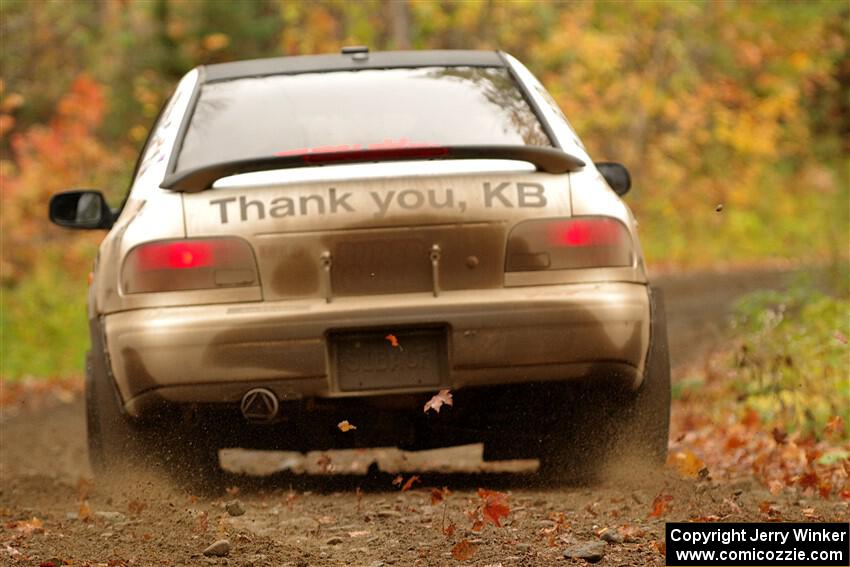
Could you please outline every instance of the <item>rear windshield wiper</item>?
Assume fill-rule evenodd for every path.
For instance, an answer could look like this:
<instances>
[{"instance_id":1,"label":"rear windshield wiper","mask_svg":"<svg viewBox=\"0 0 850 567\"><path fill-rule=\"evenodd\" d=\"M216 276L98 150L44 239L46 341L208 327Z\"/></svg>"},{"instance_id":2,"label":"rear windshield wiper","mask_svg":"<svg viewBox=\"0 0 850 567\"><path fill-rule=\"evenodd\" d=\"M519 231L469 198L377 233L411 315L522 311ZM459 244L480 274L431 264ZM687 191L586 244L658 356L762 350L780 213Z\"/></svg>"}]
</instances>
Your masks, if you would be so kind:
<instances>
[{"instance_id":1,"label":"rear windshield wiper","mask_svg":"<svg viewBox=\"0 0 850 567\"><path fill-rule=\"evenodd\" d=\"M580 159L559 149L550 147L517 145L469 145L465 146L421 146L307 153L298 155L280 155L218 163L168 174L160 186L165 189L182 192L198 192L211 188L216 181L225 177L252 172L339 164L412 160L428 160L499 159L525 161L535 165L538 170L550 173L563 173L578 170L586 164Z\"/></svg>"}]
</instances>

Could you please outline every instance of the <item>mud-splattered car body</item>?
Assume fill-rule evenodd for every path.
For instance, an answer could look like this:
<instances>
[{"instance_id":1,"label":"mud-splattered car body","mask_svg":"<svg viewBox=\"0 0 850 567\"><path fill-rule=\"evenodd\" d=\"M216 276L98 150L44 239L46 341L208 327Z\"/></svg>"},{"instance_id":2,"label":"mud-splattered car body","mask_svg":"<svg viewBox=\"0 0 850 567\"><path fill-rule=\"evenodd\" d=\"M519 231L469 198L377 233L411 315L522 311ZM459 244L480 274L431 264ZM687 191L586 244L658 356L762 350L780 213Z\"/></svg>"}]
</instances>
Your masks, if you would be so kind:
<instances>
[{"instance_id":1,"label":"mud-splattered car body","mask_svg":"<svg viewBox=\"0 0 850 567\"><path fill-rule=\"evenodd\" d=\"M162 112L141 155L129 194L119 212L86 202L95 198L70 192L53 200L51 215L60 225L110 229L99 250L89 300L93 347L89 357L89 380L102 384L127 423L165 422L164 412L233 414L226 427L202 428L222 446L221 430L249 429L259 445L303 448L378 442L423 447L475 440L475 434L440 437L422 413L422 401L440 389L450 389L460 401L468 391L469 408L508 403L517 391L536 392L549 420L569 413L570 401L554 405L547 385L587 384L599 391L641 392L651 364L651 345L661 323L653 324L654 296L647 281L633 216L611 185L627 191L629 182L617 166L595 165L551 98L522 64L502 52L353 52L250 61L196 68L183 79ZM339 437L335 419L359 419L357 434ZM470 420L459 431L494 431L498 428ZM383 417L410 410L409 428ZM90 415L90 432L107 427ZM325 416L305 431L313 414ZM509 454L530 450L511 444ZM92 407L107 403L89 396Z\"/></svg>"}]
</instances>

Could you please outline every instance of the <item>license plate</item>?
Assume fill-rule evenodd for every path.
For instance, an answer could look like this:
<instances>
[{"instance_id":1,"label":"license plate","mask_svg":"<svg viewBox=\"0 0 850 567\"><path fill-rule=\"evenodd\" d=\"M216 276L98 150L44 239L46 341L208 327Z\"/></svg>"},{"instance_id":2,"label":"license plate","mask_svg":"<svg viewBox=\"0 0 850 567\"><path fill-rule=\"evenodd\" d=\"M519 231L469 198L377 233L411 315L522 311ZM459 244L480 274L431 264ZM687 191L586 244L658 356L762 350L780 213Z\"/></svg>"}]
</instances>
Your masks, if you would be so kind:
<instances>
[{"instance_id":1,"label":"license plate","mask_svg":"<svg viewBox=\"0 0 850 567\"><path fill-rule=\"evenodd\" d=\"M445 329L418 329L416 330L342 333L331 335L331 340L337 383L340 390L347 391L435 386L443 383L447 359Z\"/></svg>"}]
</instances>

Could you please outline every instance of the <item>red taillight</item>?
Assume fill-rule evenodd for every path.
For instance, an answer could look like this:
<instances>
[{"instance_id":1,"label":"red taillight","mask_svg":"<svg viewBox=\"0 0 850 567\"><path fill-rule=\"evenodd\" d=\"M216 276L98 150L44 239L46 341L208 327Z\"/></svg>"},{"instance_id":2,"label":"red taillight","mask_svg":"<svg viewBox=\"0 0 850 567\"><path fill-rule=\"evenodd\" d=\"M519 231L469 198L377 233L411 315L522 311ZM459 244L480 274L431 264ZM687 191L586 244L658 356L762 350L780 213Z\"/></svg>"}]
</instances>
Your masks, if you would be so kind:
<instances>
[{"instance_id":1,"label":"red taillight","mask_svg":"<svg viewBox=\"0 0 850 567\"><path fill-rule=\"evenodd\" d=\"M138 248L138 258L139 268L145 270L196 268L211 265L214 245L207 241L176 241L172 242L148 244Z\"/></svg>"},{"instance_id":2,"label":"red taillight","mask_svg":"<svg viewBox=\"0 0 850 567\"><path fill-rule=\"evenodd\" d=\"M209 239L186 239L154 242L137 246L128 253L122 271L122 290L127 293L174 291L257 285L256 267L251 247L246 241L236 238L213 238Z\"/></svg>"},{"instance_id":3,"label":"red taillight","mask_svg":"<svg viewBox=\"0 0 850 567\"><path fill-rule=\"evenodd\" d=\"M594 246L611 246L619 244L624 226L619 221L612 219L599 218L595 219L576 219L564 221L554 221L546 227L550 243L557 246L577 247Z\"/></svg>"},{"instance_id":4,"label":"red taillight","mask_svg":"<svg viewBox=\"0 0 850 567\"><path fill-rule=\"evenodd\" d=\"M608 217L580 217L568 219L546 219L527 221L519 224L512 230L508 240L506 270L510 272L561 269L628 266L632 264L632 246L631 237L625 225L616 219Z\"/></svg>"}]
</instances>

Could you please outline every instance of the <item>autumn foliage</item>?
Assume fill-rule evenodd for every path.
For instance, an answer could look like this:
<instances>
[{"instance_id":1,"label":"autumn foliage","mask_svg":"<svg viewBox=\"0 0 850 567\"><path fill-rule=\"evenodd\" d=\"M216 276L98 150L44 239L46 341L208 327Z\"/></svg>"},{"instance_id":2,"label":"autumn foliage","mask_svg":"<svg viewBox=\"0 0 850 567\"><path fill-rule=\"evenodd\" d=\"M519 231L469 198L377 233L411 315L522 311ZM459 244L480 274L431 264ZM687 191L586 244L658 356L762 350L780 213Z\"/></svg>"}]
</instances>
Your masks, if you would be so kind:
<instances>
[{"instance_id":1,"label":"autumn foliage","mask_svg":"<svg viewBox=\"0 0 850 567\"><path fill-rule=\"evenodd\" d=\"M250 2L107 2L3 3L5 49L0 52L0 134L3 241L2 270L4 344L2 377L67 374L80 371L86 330L82 309L86 278L100 234L73 233L50 226L44 217L49 194L73 187L100 188L116 207L123 199L135 158L159 109L180 76L195 65L245 58L337 51L342 45L363 44L375 49L442 48L505 49L527 64L545 83L596 159L623 161L632 171L635 189L627 198L641 222L641 238L651 265L699 266L760 261L847 259L848 189L845 160L850 123L847 97L850 44L846 31L847 6L839 2L776 3L444 2ZM47 340L58 350L39 358ZM62 320L49 320L52 312L62 312Z\"/></svg>"}]
</instances>

